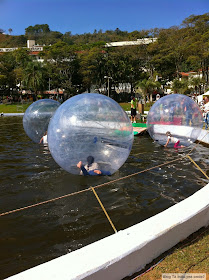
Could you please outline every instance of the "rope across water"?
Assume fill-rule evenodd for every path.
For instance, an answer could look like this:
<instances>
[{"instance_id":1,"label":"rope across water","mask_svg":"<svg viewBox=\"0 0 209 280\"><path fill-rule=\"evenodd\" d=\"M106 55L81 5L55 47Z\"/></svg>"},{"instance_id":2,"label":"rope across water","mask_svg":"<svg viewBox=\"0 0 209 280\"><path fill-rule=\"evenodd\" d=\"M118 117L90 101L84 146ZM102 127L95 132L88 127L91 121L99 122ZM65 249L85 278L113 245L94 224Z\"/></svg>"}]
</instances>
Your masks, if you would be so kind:
<instances>
[{"instance_id":1,"label":"rope across water","mask_svg":"<svg viewBox=\"0 0 209 280\"><path fill-rule=\"evenodd\" d=\"M106 216L116 234L117 231L102 203L97 194L96 193L95 189L112 184L112 183L127 179L132 177L152 170L160 167L168 165L168 164L176 162L184 158L189 158L191 162L193 162L198 169L202 172L207 179L209 179L209 178L203 170L193 161L189 155L196 147L199 143L199 142L203 140L209 132L207 132L201 140L199 140L189 152L181 157L178 156L178 157L172 160L140 171L120 178L104 183L85 189L79 191L54 198L48 200L33 204L23 207L12 210L2 213L0 213L0 216L3 216L21 211L46 204L52 202L65 198L79 194L89 191L93 191L93 192Z\"/></svg>"}]
</instances>

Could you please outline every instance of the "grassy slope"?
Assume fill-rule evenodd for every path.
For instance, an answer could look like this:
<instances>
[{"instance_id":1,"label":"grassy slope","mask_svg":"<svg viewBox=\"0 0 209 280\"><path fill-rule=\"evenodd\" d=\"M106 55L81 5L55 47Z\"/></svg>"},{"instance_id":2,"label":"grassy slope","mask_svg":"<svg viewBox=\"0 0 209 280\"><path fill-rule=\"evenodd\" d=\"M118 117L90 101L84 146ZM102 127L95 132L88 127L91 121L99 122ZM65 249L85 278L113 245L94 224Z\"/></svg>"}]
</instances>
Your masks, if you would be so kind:
<instances>
[{"instance_id":1,"label":"grassy slope","mask_svg":"<svg viewBox=\"0 0 209 280\"><path fill-rule=\"evenodd\" d=\"M18 104L0 104L0 114L1 112L6 113L11 113L24 112L31 103L27 104L22 104L24 105ZM119 103L122 108L126 111L130 111L130 103Z\"/></svg>"},{"instance_id":2,"label":"grassy slope","mask_svg":"<svg viewBox=\"0 0 209 280\"><path fill-rule=\"evenodd\" d=\"M131 109L131 104L129 103L119 103L120 106L126 111L130 111ZM147 111L149 111L151 105L149 104L145 104L144 110Z\"/></svg>"},{"instance_id":3,"label":"grassy slope","mask_svg":"<svg viewBox=\"0 0 209 280\"><path fill-rule=\"evenodd\" d=\"M206 273L206 279L209 279L209 227L201 229L197 232L193 234L188 238L184 241L180 243L166 253L162 255L151 264L146 267L145 271L149 269L152 265L153 266L162 259L164 260L157 265L151 270L140 276L135 278L137 280L149 280L162 279L162 273ZM137 274L139 275L143 273L143 271Z\"/></svg>"},{"instance_id":4,"label":"grassy slope","mask_svg":"<svg viewBox=\"0 0 209 280\"><path fill-rule=\"evenodd\" d=\"M0 113L20 113L25 112L25 111L29 106L32 103L29 103L25 104L0 104Z\"/></svg>"},{"instance_id":5,"label":"grassy slope","mask_svg":"<svg viewBox=\"0 0 209 280\"><path fill-rule=\"evenodd\" d=\"M24 112L31 103L29 103L25 104L21 105L23 104L0 104L0 114L1 112L6 113L11 113ZM131 106L130 103L119 103L120 106L126 111L130 111ZM149 105L145 105L147 106L143 109L146 111L150 110L149 109Z\"/></svg>"}]
</instances>

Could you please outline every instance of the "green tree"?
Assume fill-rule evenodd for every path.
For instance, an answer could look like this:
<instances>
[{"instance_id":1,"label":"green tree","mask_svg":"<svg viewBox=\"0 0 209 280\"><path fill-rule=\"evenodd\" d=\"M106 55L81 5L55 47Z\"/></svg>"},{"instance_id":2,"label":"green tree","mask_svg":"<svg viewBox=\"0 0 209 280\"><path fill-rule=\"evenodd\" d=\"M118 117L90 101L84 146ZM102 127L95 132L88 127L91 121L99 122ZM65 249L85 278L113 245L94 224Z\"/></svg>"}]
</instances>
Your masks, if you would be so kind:
<instances>
[{"instance_id":1,"label":"green tree","mask_svg":"<svg viewBox=\"0 0 209 280\"><path fill-rule=\"evenodd\" d=\"M76 90L74 85L78 83L79 77L78 79L79 73L78 75L79 70L78 61L77 55L73 47L70 46L63 42L60 41L50 47L46 47L44 51L43 56L45 60L46 67L48 71L48 79L50 78L51 82L51 86L58 89L60 87L64 88L68 94L75 94Z\"/></svg>"},{"instance_id":2,"label":"green tree","mask_svg":"<svg viewBox=\"0 0 209 280\"><path fill-rule=\"evenodd\" d=\"M195 71L199 72L201 68L201 70L203 74L203 78L204 78L206 82L204 86L207 87L208 84L209 86L209 50L208 52L209 44L209 13L207 13L202 15L196 16L192 15L184 20L182 24L182 26L184 26L187 31L189 35L189 39L187 42L187 62L193 69L191 70Z\"/></svg>"},{"instance_id":3,"label":"green tree","mask_svg":"<svg viewBox=\"0 0 209 280\"><path fill-rule=\"evenodd\" d=\"M35 40L38 42L38 41L43 39L44 36L46 38L50 33L50 29L48 25L49 24L37 24L34 26L30 26L25 29L25 35L28 39Z\"/></svg>"},{"instance_id":4,"label":"green tree","mask_svg":"<svg viewBox=\"0 0 209 280\"><path fill-rule=\"evenodd\" d=\"M184 94L188 88L188 81L184 80L182 81L177 78L175 80L174 78L172 85L172 89L174 92L175 93Z\"/></svg>"},{"instance_id":5,"label":"green tree","mask_svg":"<svg viewBox=\"0 0 209 280\"><path fill-rule=\"evenodd\" d=\"M198 93L201 94L201 90L202 86L204 83L205 82L204 79L203 79L199 77L192 77L190 81L189 82L189 83L193 88L196 95L198 95Z\"/></svg>"},{"instance_id":6,"label":"green tree","mask_svg":"<svg viewBox=\"0 0 209 280\"><path fill-rule=\"evenodd\" d=\"M142 92L143 97L146 101L146 97L147 97L149 102L152 102L152 94L153 90L161 88L160 87L160 83L156 81L155 81L152 79L145 79L141 81L140 80L137 84L137 86Z\"/></svg>"},{"instance_id":7,"label":"green tree","mask_svg":"<svg viewBox=\"0 0 209 280\"><path fill-rule=\"evenodd\" d=\"M50 31L50 29L48 25L49 24L40 24L42 25L37 24L34 26L30 26L25 29L25 35L29 36L33 35L31 36L41 35L47 33L51 32Z\"/></svg>"},{"instance_id":8,"label":"green tree","mask_svg":"<svg viewBox=\"0 0 209 280\"><path fill-rule=\"evenodd\" d=\"M26 88L31 90L34 91L35 94L37 94L37 91L42 90L47 87L46 86L45 73L45 68L38 62L29 62L24 70L23 75L23 84Z\"/></svg>"},{"instance_id":9,"label":"green tree","mask_svg":"<svg viewBox=\"0 0 209 280\"><path fill-rule=\"evenodd\" d=\"M29 56L29 52L28 49L27 49L20 48L12 52L12 56L13 56L16 63L16 67L24 67L22 68L26 67L27 64L32 61L32 59L30 55Z\"/></svg>"},{"instance_id":10,"label":"green tree","mask_svg":"<svg viewBox=\"0 0 209 280\"><path fill-rule=\"evenodd\" d=\"M104 81L104 76L107 74L105 70L105 66L107 57L107 53L100 47L94 47L89 50L82 51L79 55L80 63L80 73L82 74L83 80L83 85L90 93L91 86L94 85L97 87L101 87L101 86Z\"/></svg>"},{"instance_id":11,"label":"green tree","mask_svg":"<svg viewBox=\"0 0 209 280\"><path fill-rule=\"evenodd\" d=\"M16 76L14 70L16 66L16 63L13 56L12 52L8 53L5 53L1 55L0 56L0 73L1 77L0 86L2 89L8 89L12 88L12 89L16 87Z\"/></svg>"}]
</instances>

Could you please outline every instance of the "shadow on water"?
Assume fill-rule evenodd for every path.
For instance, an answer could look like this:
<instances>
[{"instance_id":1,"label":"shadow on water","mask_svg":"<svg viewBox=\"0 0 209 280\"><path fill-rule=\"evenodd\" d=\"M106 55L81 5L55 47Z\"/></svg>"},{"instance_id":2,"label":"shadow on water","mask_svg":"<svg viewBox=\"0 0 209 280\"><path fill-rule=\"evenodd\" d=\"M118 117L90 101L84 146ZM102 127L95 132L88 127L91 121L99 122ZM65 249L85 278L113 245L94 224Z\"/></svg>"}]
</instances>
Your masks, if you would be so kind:
<instances>
[{"instance_id":1,"label":"shadow on water","mask_svg":"<svg viewBox=\"0 0 209 280\"><path fill-rule=\"evenodd\" d=\"M199 170L197 170L187 158L181 158L185 151L175 151L171 149L165 149L154 143L148 135L135 138L132 151L125 164L112 177L85 177L69 174L60 168L54 161L47 147L34 144L25 134L22 124L22 117L5 117L0 119L0 176L1 180L0 189L1 204L0 209L1 213L78 191L107 182L111 183L96 190L115 226L118 231L126 228L142 221L162 211L188 197L206 185L207 181ZM80 194L62 199L12 214L0 217L1 230L0 243L0 277L4 278L73 251L93 242L108 236L114 233L95 197L91 191L87 191ZM208 175L208 148L198 145L190 155ZM179 158L176 162L115 182L111 181L152 167L174 159Z\"/></svg>"}]
</instances>

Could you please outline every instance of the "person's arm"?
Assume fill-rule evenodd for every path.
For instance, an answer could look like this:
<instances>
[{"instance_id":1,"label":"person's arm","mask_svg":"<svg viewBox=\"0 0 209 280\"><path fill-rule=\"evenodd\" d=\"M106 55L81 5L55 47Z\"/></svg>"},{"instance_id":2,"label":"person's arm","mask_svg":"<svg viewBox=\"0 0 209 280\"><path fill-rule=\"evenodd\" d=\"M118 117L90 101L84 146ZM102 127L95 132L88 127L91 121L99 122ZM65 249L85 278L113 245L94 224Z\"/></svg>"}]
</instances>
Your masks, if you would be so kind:
<instances>
[{"instance_id":1,"label":"person's arm","mask_svg":"<svg viewBox=\"0 0 209 280\"><path fill-rule=\"evenodd\" d=\"M43 141L43 136L40 140L39 144L41 144Z\"/></svg>"},{"instance_id":2,"label":"person's arm","mask_svg":"<svg viewBox=\"0 0 209 280\"><path fill-rule=\"evenodd\" d=\"M81 165L81 171L82 171L84 176L89 175L89 172L87 171L83 165Z\"/></svg>"},{"instance_id":3,"label":"person's arm","mask_svg":"<svg viewBox=\"0 0 209 280\"><path fill-rule=\"evenodd\" d=\"M83 173L84 176L89 175L88 171L86 170L82 163L82 161L80 161L77 165L78 169L79 167Z\"/></svg>"},{"instance_id":4,"label":"person's arm","mask_svg":"<svg viewBox=\"0 0 209 280\"><path fill-rule=\"evenodd\" d=\"M165 143L164 147L168 147L167 146L170 140L170 137L168 137L166 144Z\"/></svg>"}]
</instances>

